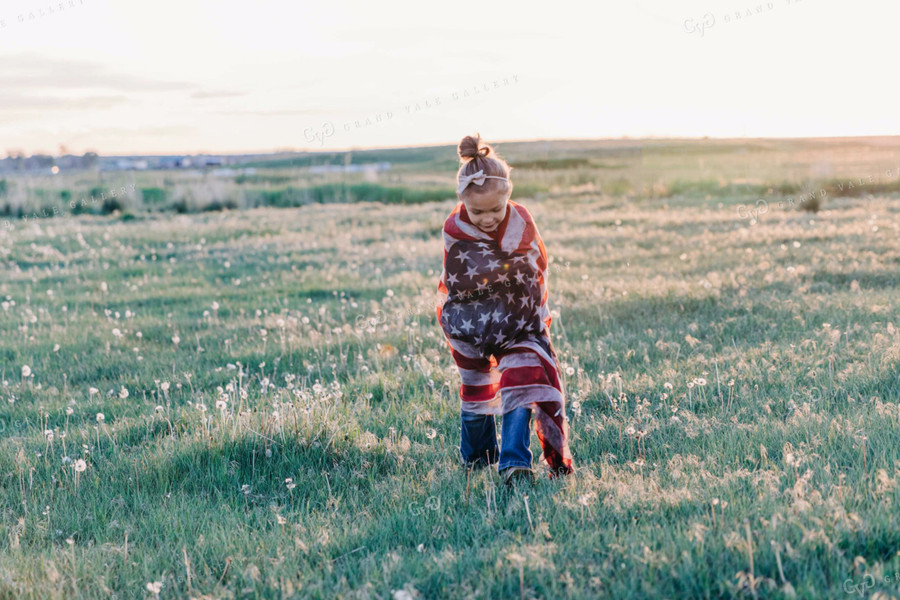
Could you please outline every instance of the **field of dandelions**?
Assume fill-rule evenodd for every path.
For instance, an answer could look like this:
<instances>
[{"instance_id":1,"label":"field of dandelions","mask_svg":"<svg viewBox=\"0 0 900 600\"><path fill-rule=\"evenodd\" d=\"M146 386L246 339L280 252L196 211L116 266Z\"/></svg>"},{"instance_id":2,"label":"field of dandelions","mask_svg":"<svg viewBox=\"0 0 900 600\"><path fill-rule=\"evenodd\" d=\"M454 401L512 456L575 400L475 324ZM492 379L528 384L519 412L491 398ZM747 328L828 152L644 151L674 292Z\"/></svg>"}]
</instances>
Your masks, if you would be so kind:
<instances>
[{"instance_id":1,"label":"field of dandelions","mask_svg":"<svg viewBox=\"0 0 900 600\"><path fill-rule=\"evenodd\" d=\"M74 215L14 221L0 232L0 598L599 598L900 598L900 200L894 192L900 166L900 145L659 144L641 151L573 143L552 147L549 155L579 158L515 169L516 181L546 191L512 197L532 210L548 248L553 341L564 370L575 475L551 481L533 437L538 483L507 491L494 470L467 476L457 463L459 377L434 317L434 294L441 267L440 228L456 199L415 204L337 203L188 214ZM453 169L407 170L406 185L416 186L415 176L452 185ZM513 146L507 159L544 158L545 144Z\"/></svg>"}]
</instances>

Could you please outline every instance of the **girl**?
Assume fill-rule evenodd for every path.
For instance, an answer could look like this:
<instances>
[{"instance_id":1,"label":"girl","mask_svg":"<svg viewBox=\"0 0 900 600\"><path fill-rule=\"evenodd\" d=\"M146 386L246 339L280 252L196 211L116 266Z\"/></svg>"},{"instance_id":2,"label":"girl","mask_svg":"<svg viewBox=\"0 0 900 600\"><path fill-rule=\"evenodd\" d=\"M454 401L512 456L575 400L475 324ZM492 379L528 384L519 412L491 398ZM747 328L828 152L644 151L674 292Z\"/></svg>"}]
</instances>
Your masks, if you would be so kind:
<instances>
[{"instance_id":1,"label":"girl","mask_svg":"<svg viewBox=\"0 0 900 600\"><path fill-rule=\"evenodd\" d=\"M513 188L509 175L512 168L477 136L465 136L457 149L462 164L458 172L458 203L443 225L444 255L443 268L438 288L437 317L461 377L461 430L460 455L466 467L476 469L499 462L498 469L506 485L519 478L535 479L530 444L532 412L550 477L573 472L560 367L549 337L551 318L547 305L548 293L546 282L547 252L529 210L509 198ZM502 448L498 451L494 417L502 413Z\"/></svg>"}]
</instances>

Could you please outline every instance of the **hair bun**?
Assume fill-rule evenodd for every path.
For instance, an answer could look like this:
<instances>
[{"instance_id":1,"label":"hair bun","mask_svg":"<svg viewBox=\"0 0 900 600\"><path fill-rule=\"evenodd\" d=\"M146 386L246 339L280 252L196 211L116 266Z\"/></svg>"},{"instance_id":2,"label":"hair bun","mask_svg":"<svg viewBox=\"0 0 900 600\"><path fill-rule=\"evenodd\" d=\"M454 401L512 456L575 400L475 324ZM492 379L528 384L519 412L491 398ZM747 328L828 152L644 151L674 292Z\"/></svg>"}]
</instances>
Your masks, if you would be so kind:
<instances>
[{"instance_id":1,"label":"hair bun","mask_svg":"<svg viewBox=\"0 0 900 600\"><path fill-rule=\"evenodd\" d=\"M458 154L461 160L468 161L480 157L484 158L490 155L492 149L489 145L481 143L481 136L477 132L475 136L465 136L458 145Z\"/></svg>"}]
</instances>

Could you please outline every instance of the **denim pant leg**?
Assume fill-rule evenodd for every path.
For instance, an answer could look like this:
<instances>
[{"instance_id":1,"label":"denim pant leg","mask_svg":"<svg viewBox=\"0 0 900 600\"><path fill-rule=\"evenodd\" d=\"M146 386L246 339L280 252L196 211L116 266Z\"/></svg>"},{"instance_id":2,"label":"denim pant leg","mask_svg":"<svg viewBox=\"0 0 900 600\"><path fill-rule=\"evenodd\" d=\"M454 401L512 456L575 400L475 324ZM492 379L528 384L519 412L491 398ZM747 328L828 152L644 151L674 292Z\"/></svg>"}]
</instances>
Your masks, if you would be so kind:
<instances>
[{"instance_id":1,"label":"denim pant leg","mask_svg":"<svg viewBox=\"0 0 900 600\"><path fill-rule=\"evenodd\" d=\"M498 448L494 415L473 413L462 410L461 415L461 438L459 450L463 462L469 467L482 467L498 462Z\"/></svg>"},{"instance_id":2,"label":"denim pant leg","mask_svg":"<svg viewBox=\"0 0 900 600\"><path fill-rule=\"evenodd\" d=\"M532 453L530 448L532 408L520 407L503 415L501 427L501 449L498 469L501 471L509 467L518 466L532 468Z\"/></svg>"}]
</instances>

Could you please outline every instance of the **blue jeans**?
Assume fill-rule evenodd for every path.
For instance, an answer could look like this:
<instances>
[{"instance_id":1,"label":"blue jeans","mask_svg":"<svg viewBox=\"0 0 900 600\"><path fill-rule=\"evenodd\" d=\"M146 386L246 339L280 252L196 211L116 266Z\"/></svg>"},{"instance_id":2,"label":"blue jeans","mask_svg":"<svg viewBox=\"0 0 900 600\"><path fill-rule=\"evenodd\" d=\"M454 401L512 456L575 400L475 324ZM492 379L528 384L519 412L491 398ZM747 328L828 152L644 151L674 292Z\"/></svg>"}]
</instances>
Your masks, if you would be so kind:
<instances>
[{"instance_id":1,"label":"blue jeans","mask_svg":"<svg viewBox=\"0 0 900 600\"><path fill-rule=\"evenodd\" d=\"M483 415L461 410L461 440L459 449L462 460L469 467L479 468L498 462L498 448L494 415ZM501 422L502 447L499 452L499 471L514 466L532 468L532 453L530 447L532 410L523 406L503 415Z\"/></svg>"}]
</instances>

